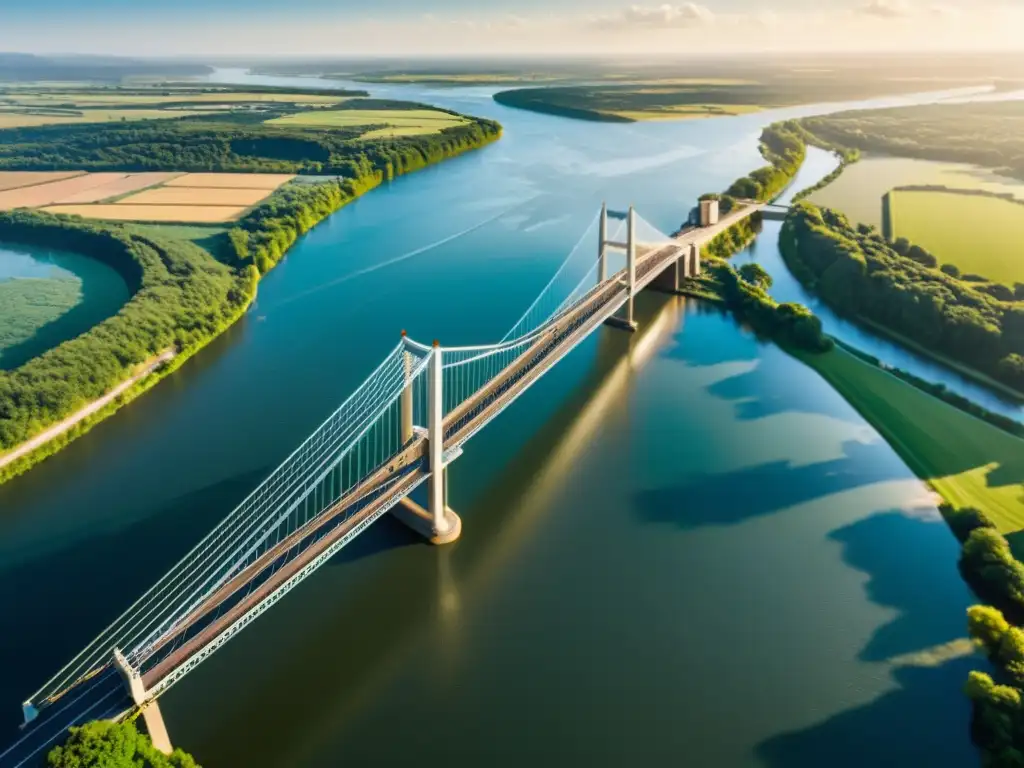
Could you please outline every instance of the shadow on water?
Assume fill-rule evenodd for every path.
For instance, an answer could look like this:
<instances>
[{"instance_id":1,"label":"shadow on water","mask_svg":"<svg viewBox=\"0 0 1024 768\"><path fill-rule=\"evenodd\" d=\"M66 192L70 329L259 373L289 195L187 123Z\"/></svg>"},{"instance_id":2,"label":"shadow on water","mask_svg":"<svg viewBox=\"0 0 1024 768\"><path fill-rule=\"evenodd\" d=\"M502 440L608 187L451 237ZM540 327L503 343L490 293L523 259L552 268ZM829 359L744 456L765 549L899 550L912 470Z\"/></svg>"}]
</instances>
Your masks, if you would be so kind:
<instances>
[{"instance_id":1,"label":"shadow on water","mask_svg":"<svg viewBox=\"0 0 1024 768\"><path fill-rule=\"evenodd\" d=\"M936 519L926 520L893 510L868 517L834 531L828 537L842 545L844 562L869 576L864 590L873 603L898 611L896 618L876 630L858 656L864 662L896 662L888 668L896 688L863 705L845 711L801 731L776 735L758 745L757 754L771 768L799 768L823 765L822 756L828 755L827 765L840 768L871 766L968 765L977 760L969 739L970 705L960 691L968 672L983 662L966 651L963 612L950 609L960 596L963 607L972 602L950 559L936 554L956 547L946 526ZM937 734L963 734L960 739L936 738ZM955 702L952 706L935 707L936 700Z\"/></svg>"},{"instance_id":2,"label":"shadow on water","mask_svg":"<svg viewBox=\"0 0 1024 768\"><path fill-rule=\"evenodd\" d=\"M670 487L641 491L635 495L637 513L644 522L675 525L685 530L709 526L728 526L772 514L797 505L875 483L906 477L904 467L891 460L891 450L881 441L868 444L848 440L842 445L843 457L799 467L785 460L770 462L728 473L697 473L686 476L677 484Z\"/></svg>"},{"instance_id":3,"label":"shadow on water","mask_svg":"<svg viewBox=\"0 0 1024 768\"><path fill-rule=\"evenodd\" d=\"M969 670L976 667L977 661L970 658L959 658L934 667L901 667L893 670L892 677L899 687L860 707L845 711L805 730L774 736L757 746L757 754L767 768L818 768L824 764L832 768L906 768L910 766L948 765L972 765L976 759L968 734L970 716L968 702L960 693L960 687ZM951 738L937 738L937 734L963 733L961 750L950 750ZM935 707L935 700L947 700L958 696L963 700L958 706Z\"/></svg>"},{"instance_id":4,"label":"shadow on water","mask_svg":"<svg viewBox=\"0 0 1024 768\"><path fill-rule=\"evenodd\" d=\"M951 583L962 584L952 559L936 555L945 551L955 557L954 539L947 526L936 516L926 520L894 510L863 519L832 532L828 539L841 543L844 563L870 576L865 587L866 596L875 604L900 611L894 619L876 630L858 657L865 661L881 661L962 638L966 630L962 613L951 610L948 600L934 600L936 592ZM965 601L970 594L964 584L962 590Z\"/></svg>"}]
</instances>

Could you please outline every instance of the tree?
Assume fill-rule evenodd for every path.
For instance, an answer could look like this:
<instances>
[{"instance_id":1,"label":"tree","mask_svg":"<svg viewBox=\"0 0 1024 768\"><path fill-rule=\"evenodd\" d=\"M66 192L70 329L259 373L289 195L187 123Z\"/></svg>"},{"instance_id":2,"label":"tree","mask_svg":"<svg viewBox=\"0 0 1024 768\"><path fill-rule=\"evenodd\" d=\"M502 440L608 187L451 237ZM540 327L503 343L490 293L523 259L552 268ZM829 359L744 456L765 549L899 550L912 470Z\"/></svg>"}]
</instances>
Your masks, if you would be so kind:
<instances>
[{"instance_id":1,"label":"tree","mask_svg":"<svg viewBox=\"0 0 1024 768\"><path fill-rule=\"evenodd\" d=\"M960 272L959 268L952 264L943 264L940 268L942 272L952 277L956 278L960 276Z\"/></svg>"},{"instance_id":2,"label":"tree","mask_svg":"<svg viewBox=\"0 0 1024 768\"><path fill-rule=\"evenodd\" d=\"M1002 613L996 608L984 605L974 605L967 610L969 635L976 645L990 656L994 656L999 650L1003 639L1010 627Z\"/></svg>"},{"instance_id":3,"label":"tree","mask_svg":"<svg viewBox=\"0 0 1024 768\"><path fill-rule=\"evenodd\" d=\"M148 736L140 733L132 723L115 723L108 721L94 721L79 727L72 727L67 741L51 750L46 759L47 768L201 768L191 756L177 748L169 757L156 750Z\"/></svg>"},{"instance_id":4,"label":"tree","mask_svg":"<svg viewBox=\"0 0 1024 768\"><path fill-rule=\"evenodd\" d=\"M769 289L773 284L773 280L770 274L757 263L752 262L743 265L738 269L741 278L750 284L765 290Z\"/></svg>"}]
</instances>

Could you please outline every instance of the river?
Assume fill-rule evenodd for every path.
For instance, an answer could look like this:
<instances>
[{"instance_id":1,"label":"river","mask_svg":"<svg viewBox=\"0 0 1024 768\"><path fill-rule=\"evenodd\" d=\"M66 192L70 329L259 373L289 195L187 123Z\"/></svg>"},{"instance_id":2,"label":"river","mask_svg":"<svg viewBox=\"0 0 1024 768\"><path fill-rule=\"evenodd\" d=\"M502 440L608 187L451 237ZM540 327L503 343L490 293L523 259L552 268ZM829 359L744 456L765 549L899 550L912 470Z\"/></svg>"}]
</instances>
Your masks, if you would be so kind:
<instances>
[{"instance_id":1,"label":"river","mask_svg":"<svg viewBox=\"0 0 1024 768\"><path fill-rule=\"evenodd\" d=\"M969 708L960 691L967 669L979 663L963 653L963 611L971 599L956 570L957 546L918 481L866 423L812 371L699 304L648 293L639 301L639 334L600 330L474 440L452 467L451 501L464 520L463 539L448 548L427 547L386 517L161 699L172 737L209 768L354 765L563 763L728 766L962 766L974 759L967 735ZM632 204L665 231L679 224L698 193L723 188L759 163L756 136L769 121L832 108L826 105L697 122L617 125L584 123L508 109L491 102L487 89L372 88L375 92L430 101L502 121L507 135L495 145L398 180L347 207L303 238L261 285L258 303L242 322L135 403L23 477L0 487L0 658L8 661L0 687L2 736L13 733L20 701L131 602L321 421L396 343L400 330L453 345L499 338L544 283L602 202Z\"/></svg>"}]
</instances>

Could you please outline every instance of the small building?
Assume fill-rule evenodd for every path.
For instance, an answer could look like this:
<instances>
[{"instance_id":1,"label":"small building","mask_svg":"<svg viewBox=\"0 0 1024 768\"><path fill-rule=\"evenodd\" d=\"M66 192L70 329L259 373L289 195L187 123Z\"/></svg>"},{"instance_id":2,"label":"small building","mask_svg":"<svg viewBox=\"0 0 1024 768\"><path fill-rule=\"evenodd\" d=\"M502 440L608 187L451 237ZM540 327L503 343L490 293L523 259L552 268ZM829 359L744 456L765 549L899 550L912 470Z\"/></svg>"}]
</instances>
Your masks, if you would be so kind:
<instances>
[{"instance_id":1,"label":"small building","mask_svg":"<svg viewBox=\"0 0 1024 768\"><path fill-rule=\"evenodd\" d=\"M719 222L719 201L716 199L706 199L700 201L700 226L705 227L714 225Z\"/></svg>"}]
</instances>

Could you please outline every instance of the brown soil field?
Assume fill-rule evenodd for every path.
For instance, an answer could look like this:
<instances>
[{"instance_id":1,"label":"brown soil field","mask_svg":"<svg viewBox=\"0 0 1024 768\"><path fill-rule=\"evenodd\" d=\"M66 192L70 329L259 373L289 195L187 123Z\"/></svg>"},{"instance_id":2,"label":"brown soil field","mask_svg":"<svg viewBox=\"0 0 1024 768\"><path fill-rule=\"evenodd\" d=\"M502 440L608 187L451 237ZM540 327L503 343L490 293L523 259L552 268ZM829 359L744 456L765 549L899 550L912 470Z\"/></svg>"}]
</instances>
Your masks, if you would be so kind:
<instances>
[{"instance_id":1,"label":"brown soil field","mask_svg":"<svg viewBox=\"0 0 1024 768\"><path fill-rule=\"evenodd\" d=\"M0 192L0 210L7 210L20 207L35 207L51 205L67 197L108 184L126 177L126 173L94 173L39 185Z\"/></svg>"},{"instance_id":2,"label":"brown soil field","mask_svg":"<svg viewBox=\"0 0 1024 768\"><path fill-rule=\"evenodd\" d=\"M64 197L53 202L61 204L93 203L164 183L178 175L174 173L157 172L131 174L125 178L119 179L97 187Z\"/></svg>"},{"instance_id":3,"label":"brown soil field","mask_svg":"<svg viewBox=\"0 0 1024 768\"><path fill-rule=\"evenodd\" d=\"M221 206L248 206L256 204L271 194L273 189L225 188L178 187L168 186L149 189L127 197L120 201L119 205L188 205Z\"/></svg>"},{"instance_id":4,"label":"brown soil field","mask_svg":"<svg viewBox=\"0 0 1024 768\"><path fill-rule=\"evenodd\" d=\"M118 203L110 204L57 205L44 208L46 212L75 215L91 218L121 221L140 221L190 223L225 223L235 221L249 206L160 205L132 205Z\"/></svg>"},{"instance_id":5,"label":"brown soil field","mask_svg":"<svg viewBox=\"0 0 1024 768\"><path fill-rule=\"evenodd\" d=\"M167 182L168 187L192 187L215 188L244 189L262 189L271 191L294 178L294 175L284 174L204 173L189 173Z\"/></svg>"},{"instance_id":6,"label":"brown soil field","mask_svg":"<svg viewBox=\"0 0 1024 768\"><path fill-rule=\"evenodd\" d=\"M0 191L15 189L83 175L85 171L41 172L7 171L0 171Z\"/></svg>"}]
</instances>

